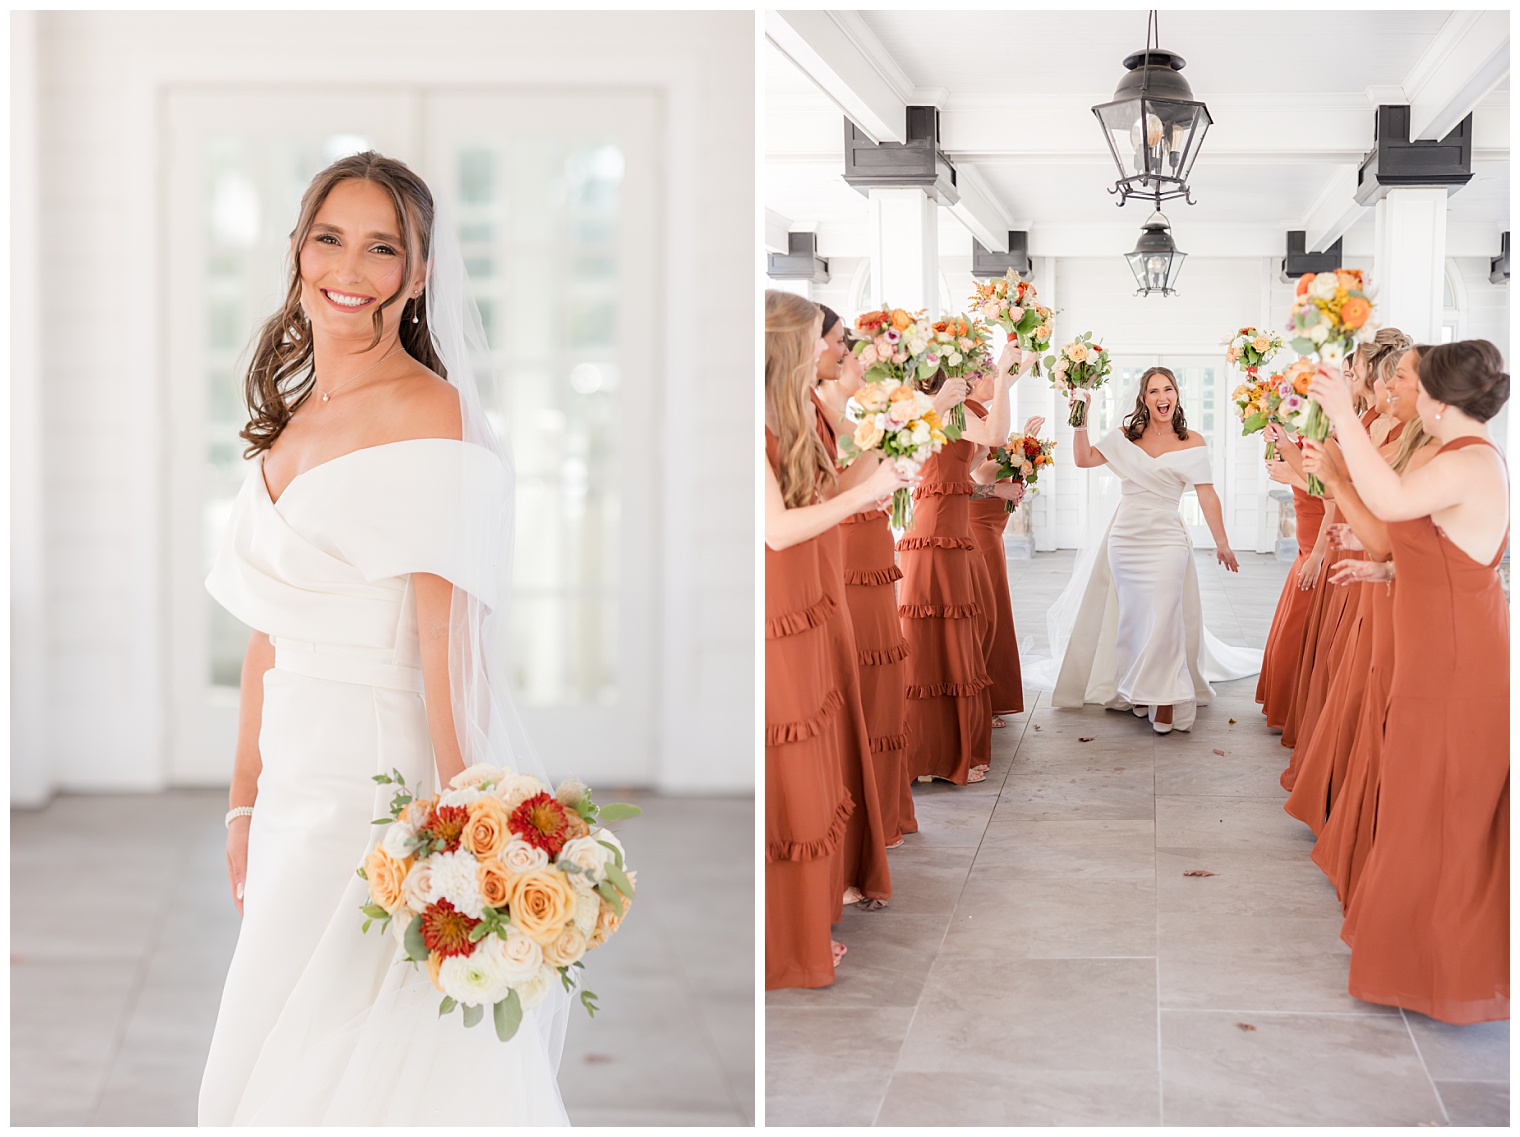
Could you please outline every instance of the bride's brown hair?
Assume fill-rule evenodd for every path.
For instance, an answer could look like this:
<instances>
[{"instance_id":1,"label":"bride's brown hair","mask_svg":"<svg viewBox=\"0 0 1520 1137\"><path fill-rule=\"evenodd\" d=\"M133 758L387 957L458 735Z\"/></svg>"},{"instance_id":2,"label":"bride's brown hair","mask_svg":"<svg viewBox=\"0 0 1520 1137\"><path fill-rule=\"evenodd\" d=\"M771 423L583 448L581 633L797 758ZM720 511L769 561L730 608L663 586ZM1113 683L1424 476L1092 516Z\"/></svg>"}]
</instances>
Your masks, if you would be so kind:
<instances>
[{"instance_id":1,"label":"bride's brown hair","mask_svg":"<svg viewBox=\"0 0 1520 1137\"><path fill-rule=\"evenodd\" d=\"M1150 422L1150 411L1145 400L1149 379L1156 375L1164 375L1171 383L1176 393L1171 420L1175 434L1179 439L1188 440L1189 434L1180 400L1180 391L1175 374L1165 366L1155 366L1146 370L1141 377L1134 410L1122 423L1122 429L1126 437L1132 441L1138 441Z\"/></svg>"},{"instance_id":2,"label":"bride's brown hair","mask_svg":"<svg viewBox=\"0 0 1520 1137\"><path fill-rule=\"evenodd\" d=\"M765 399L779 439L779 466L777 479L785 504L790 508L812 505L818 500L823 487L834 483L835 468L816 427L816 411L810 395L814 380L820 313L819 306L800 296L780 290L765 291Z\"/></svg>"},{"instance_id":3,"label":"bride's brown hair","mask_svg":"<svg viewBox=\"0 0 1520 1137\"><path fill-rule=\"evenodd\" d=\"M260 328L244 383L244 395L251 419L239 436L249 443L244 453L245 459L271 447L290 419L316 388L310 322L301 305L300 252L320 207L334 187L345 180L367 181L387 191L395 208L401 235L403 272L401 287L379 305L372 316L373 336L370 349L381 341L384 310L406 297L414 269L414 256L427 260L434 215L434 202L426 183L402 162L369 151L336 161L316 175L304 193L292 239L289 280L283 305ZM445 367L432 346L424 293L414 300L405 299L399 335L402 347L413 358L446 379Z\"/></svg>"}]
</instances>

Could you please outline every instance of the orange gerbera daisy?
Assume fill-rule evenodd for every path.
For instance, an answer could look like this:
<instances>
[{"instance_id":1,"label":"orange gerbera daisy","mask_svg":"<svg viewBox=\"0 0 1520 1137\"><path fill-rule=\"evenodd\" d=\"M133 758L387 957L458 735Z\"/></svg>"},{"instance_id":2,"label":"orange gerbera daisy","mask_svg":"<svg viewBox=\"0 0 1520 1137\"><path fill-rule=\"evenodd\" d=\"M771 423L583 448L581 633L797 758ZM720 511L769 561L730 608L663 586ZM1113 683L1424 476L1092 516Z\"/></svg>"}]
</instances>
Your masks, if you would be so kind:
<instances>
[{"instance_id":1,"label":"orange gerbera daisy","mask_svg":"<svg viewBox=\"0 0 1520 1137\"><path fill-rule=\"evenodd\" d=\"M1371 312L1371 307L1367 300L1361 297L1353 296L1347 299L1341 309L1341 319L1348 328L1355 329L1362 327L1370 316Z\"/></svg>"}]
</instances>

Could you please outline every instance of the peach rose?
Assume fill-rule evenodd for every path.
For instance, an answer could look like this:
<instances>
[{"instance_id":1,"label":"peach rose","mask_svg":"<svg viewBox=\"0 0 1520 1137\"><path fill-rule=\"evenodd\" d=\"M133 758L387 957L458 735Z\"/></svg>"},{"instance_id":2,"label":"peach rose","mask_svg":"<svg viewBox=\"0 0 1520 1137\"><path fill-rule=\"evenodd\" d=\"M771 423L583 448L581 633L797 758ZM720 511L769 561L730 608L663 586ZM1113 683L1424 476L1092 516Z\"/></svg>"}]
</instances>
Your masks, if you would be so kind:
<instances>
[{"instance_id":1,"label":"peach rose","mask_svg":"<svg viewBox=\"0 0 1520 1137\"><path fill-rule=\"evenodd\" d=\"M499 861L493 858L480 860L477 871L477 884L483 902L486 906L499 909L505 907L508 902L514 877Z\"/></svg>"},{"instance_id":2,"label":"peach rose","mask_svg":"<svg viewBox=\"0 0 1520 1137\"><path fill-rule=\"evenodd\" d=\"M543 945L556 940L575 909L575 897L561 873L549 870L539 870L518 876L512 882L509 897L512 922L526 935Z\"/></svg>"},{"instance_id":3,"label":"peach rose","mask_svg":"<svg viewBox=\"0 0 1520 1137\"><path fill-rule=\"evenodd\" d=\"M619 896L621 903L621 911L616 911L603 899L600 905L596 925L590 939L592 946L599 946L615 933L631 905L631 901L627 897Z\"/></svg>"},{"instance_id":4,"label":"peach rose","mask_svg":"<svg viewBox=\"0 0 1520 1137\"><path fill-rule=\"evenodd\" d=\"M877 350L874 344L867 344L861 350L859 357L862 366L869 367L877 362L878 355Z\"/></svg>"},{"instance_id":5,"label":"peach rose","mask_svg":"<svg viewBox=\"0 0 1520 1137\"><path fill-rule=\"evenodd\" d=\"M407 873L414 859L409 857L398 861L377 847L366 858L364 863L371 900L389 913L393 913L403 905L403 887Z\"/></svg>"},{"instance_id":6,"label":"peach rose","mask_svg":"<svg viewBox=\"0 0 1520 1137\"><path fill-rule=\"evenodd\" d=\"M878 384L867 384L855 396L856 400L867 413L877 413L886 408L888 400L887 394Z\"/></svg>"},{"instance_id":7,"label":"peach rose","mask_svg":"<svg viewBox=\"0 0 1520 1137\"><path fill-rule=\"evenodd\" d=\"M884 431L877 425L873 417L861 421L857 426L853 436L854 442L857 448L863 451L871 450L884 438Z\"/></svg>"},{"instance_id":8,"label":"peach rose","mask_svg":"<svg viewBox=\"0 0 1520 1137\"><path fill-rule=\"evenodd\" d=\"M1252 341L1252 347L1258 353L1263 353L1267 351L1270 346L1270 339L1265 336L1257 336Z\"/></svg>"},{"instance_id":9,"label":"peach rose","mask_svg":"<svg viewBox=\"0 0 1520 1137\"><path fill-rule=\"evenodd\" d=\"M1088 350L1085 344L1078 342L1069 347L1066 354L1073 363L1081 363L1086 361L1088 356Z\"/></svg>"},{"instance_id":10,"label":"peach rose","mask_svg":"<svg viewBox=\"0 0 1520 1137\"><path fill-rule=\"evenodd\" d=\"M461 839L463 846L480 858L495 857L507 843L511 835L508 825L509 813L504 803L498 798L488 796L477 799L466 806L468 817Z\"/></svg>"},{"instance_id":11,"label":"peach rose","mask_svg":"<svg viewBox=\"0 0 1520 1137\"><path fill-rule=\"evenodd\" d=\"M544 947L542 956L546 962L555 967L566 967L572 965L582 957L590 946L586 935L572 924L564 929L554 941Z\"/></svg>"},{"instance_id":12,"label":"peach rose","mask_svg":"<svg viewBox=\"0 0 1520 1137\"><path fill-rule=\"evenodd\" d=\"M429 977L436 989L442 993L443 989L440 980L440 970L444 959L440 952L429 952L427 964Z\"/></svg>"},{"instance_id":13,"label":"peach rose","mask_svg":"<svg viewBox=\"0 0 1520 1137\"><path fill-rule=\"evenodd\" d=\"M893 327L899 332L904 331L911 327L914 321L911 315L905 311L900 309L893 309L890 314L890 321Z\"/></svg>"}]
</instances>

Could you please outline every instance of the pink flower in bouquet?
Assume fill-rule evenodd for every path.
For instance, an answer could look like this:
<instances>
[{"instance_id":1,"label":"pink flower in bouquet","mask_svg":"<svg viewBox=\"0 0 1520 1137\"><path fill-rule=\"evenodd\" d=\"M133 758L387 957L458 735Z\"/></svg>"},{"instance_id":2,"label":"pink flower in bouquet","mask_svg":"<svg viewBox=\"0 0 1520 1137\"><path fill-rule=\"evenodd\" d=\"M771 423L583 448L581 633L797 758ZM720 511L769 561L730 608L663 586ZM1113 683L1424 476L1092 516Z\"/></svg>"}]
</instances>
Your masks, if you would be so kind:
<instances>
[{"instance_id":1,"label":"pink flower in bouquet","mask_svg":"<svg viewBox=\"0 0 1520 1137\"><path fill-rule=\"evenodd\" d=\"M876 348L874 344L867 344L861 351L860 358L862 365L868 367L877 362L878 356Z\"/></svg>"}]
</instances>

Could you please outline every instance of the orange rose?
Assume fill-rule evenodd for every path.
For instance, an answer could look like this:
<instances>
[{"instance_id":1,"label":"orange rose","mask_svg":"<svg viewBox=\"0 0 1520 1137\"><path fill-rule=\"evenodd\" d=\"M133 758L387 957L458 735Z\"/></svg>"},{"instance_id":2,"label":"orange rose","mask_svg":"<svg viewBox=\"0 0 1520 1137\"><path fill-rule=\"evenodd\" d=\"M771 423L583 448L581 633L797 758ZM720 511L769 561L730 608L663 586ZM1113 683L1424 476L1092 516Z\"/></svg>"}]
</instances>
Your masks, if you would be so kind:
<instances>
[{"instance_id":1,"label":"orange rose","mask_svg":"<svg viewBox=\"0 0 1520 1137\"><path fill-rule=\"evenodd\" d=\"M1300 298L1307 293L1310 286L1314 281L1316 274L1312 273L1305 273L1299 279L1296 288L1295 295Z\"/></svg>"},{"instance_id":2,"label":"orange rose","mask_svg":"<svg viewBox=\"0 0 1520 1137\"><path fill-rule=\"evenodd\" d=\"M1315 373L1315 368L1311 366L1295 366L1290 373L1294 391L1301 396L1307 396Z\"/></svg>"},{"instance_id":3,"label":"orange rose","mask_svg":"<svg viewBox=\"0 0 1520 1137\"><path fill-rule=\"evenodd\" d=\"M477 885L483 901L486 906L499 909L507 906L514 877L496 858L488 858L480 861L477 870Z\"/></svg>"},{"instance_id":4,"label":"orange rose","mask_svg":"<svg viewBox=\"0 0 1520 1137\"><path fill-rule=\"evenodd\" d=\"M512 881L509 896L512 923L542 946L554 941L575 911L575 898L562 873L550 868L522 874Z\"/></svg>"},{"instance_id":5,"label":"orange rose","mask_svg":"<svg viewBox=\"0 0 1520 1137\"><path fill-rule=\"evenodd\" d=\"M916 393L912 388L906 385L902 385L895 388L893 388L889 396L889 403L893 403L907 401L914 401L916 398Z\"/></svg>"},{"instance_id":6,"label":"orange rose","mask_svg":"<svg viewBox=\"0 0 1520 1137\"><path fill-rule=\"evenodd\" d=\"M893 309L890 314L890 319L893 327L900 332L906 330L911 327L914 321L911 315L902 309Z\"/></svg>"},{"instance_id":7,"label":"orange rose","mask_svg":"<svg viewBox=\"0 0 1520 1137\"><path fill-rule=\"evenodd\" d=\"M498 797L486 796L469 803L466 807L468 818L461 839L463 846L479 858L495 857L505 846L511 835L508 825L509 814L505 804Z\"/></svg>"},{"instance_id":8,"label":"orange rose","mask_svg":"<svg viewBox=\"0 0 1520 1137\"><path fill-rule=\"evenodd\" d=\"M1341 317L1347 328L1356 329L1362 327L1370 316L1371 312L1371 306L1363 297L1349 297L1341 308Z\"/></svg>"},{"instance_id":9,"label":"orange rose","mask_svg":"<svg viewBox=\"0 0 1520 1137\"><path fill-rule=\"evenodd\" d=\"M1338 285L1348 291L1362 291L1364 282L1360 270L1350 269L1335 269Z\"/></svg>"},{"instance_id":10,"label":"orange rose","mask_svg":"<svg viewBox=\"0 0 1520 1137\"><path fill-rule=\"evenodd\" d=\"M604 898L600 903L596 925L591 936L592 946L598 946L605 942L616 931L631 905L631 901L626 897L620 895L618 898L621 903L620 910L614 910Z\"/></svg>"},{"instance_id":11,"label":"orange rose","mask_svg":"<svg viewBox=\"0 0 1520 1137\"><path fill-rule=\"evenodd\" d=\"M388 912L394 912L404 904L403 885L414 858L409 857L402 861L398 861L377 847L366 858L364 864L371 900Z\"/></svg>"}]
</instances>

